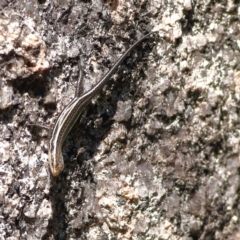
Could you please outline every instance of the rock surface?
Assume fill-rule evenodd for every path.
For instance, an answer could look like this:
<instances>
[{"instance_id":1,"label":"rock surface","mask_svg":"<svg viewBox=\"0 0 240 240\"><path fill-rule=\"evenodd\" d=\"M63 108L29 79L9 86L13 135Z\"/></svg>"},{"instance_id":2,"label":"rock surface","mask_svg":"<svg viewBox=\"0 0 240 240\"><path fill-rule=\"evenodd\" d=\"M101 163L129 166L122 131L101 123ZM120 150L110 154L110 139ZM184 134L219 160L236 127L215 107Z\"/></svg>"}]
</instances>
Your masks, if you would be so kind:
<instances>
[{"instance_id":1,"label":"rock surface","mask_svg":"<svg viewBox=\"0 0 240 240\"><path fill-rule=\"evenodd\" d=\"M69 0L63 1L37 0L9 1L0 2L0 59L1 63L0 78L0 201L1 207L0 220L0 238L9 240L22 239L142 239L201 240L210 239L233 240L239 238L239 186L240 66L239 18L240 4L236 1L193 1L187 0L169 1L155 0L125 1L121 0L103 1L83 1ZM82 117L74 127L63 146L65 169L59 177L53 179L48 167L48 142L50 130L43 129L39 125L52 127L60 113L73 97L80 66L84 71L84 92L98 82L127 48L143 35L153 29L157 30L159 35L144 42L129 56L99 95L90 103Z\"/></svg>"}]
</instances>

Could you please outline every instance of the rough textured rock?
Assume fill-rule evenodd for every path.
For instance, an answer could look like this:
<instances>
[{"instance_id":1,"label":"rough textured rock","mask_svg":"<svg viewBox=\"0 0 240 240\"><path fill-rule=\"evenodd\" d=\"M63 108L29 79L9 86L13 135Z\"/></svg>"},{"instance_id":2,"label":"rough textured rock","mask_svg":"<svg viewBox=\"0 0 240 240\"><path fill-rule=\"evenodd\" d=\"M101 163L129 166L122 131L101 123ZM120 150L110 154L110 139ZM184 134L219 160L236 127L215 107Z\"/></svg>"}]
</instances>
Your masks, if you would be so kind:
<instances>
[{"instance_id":1,"label":"rough textured rock","mask_svg":"<svg viewBox=\"0 0 240 240\"><path fill-rule=\"evenodd\" d=\"M213 239L230 240L239 239L239 185L240 67L239 18L240 4L236 1L200 1L180 0L176 1L148 0L135 1L111 0L86 1L68 0L62 1L38 0L0 2L0 132L0 202L1 206L0 221L0 239L170 239L174 240ZM107 85L88 107L69 135L63 147L65 169L58 178L52 178L48 166L48 136L50 131L38 125L53 126L59 114L73 97L80 66L84 69L84 91L88 90L104 76L121 54L134 42L153 29L158 30L159 34L142 43L125 61Z\"/></svg>"}]
</instances>

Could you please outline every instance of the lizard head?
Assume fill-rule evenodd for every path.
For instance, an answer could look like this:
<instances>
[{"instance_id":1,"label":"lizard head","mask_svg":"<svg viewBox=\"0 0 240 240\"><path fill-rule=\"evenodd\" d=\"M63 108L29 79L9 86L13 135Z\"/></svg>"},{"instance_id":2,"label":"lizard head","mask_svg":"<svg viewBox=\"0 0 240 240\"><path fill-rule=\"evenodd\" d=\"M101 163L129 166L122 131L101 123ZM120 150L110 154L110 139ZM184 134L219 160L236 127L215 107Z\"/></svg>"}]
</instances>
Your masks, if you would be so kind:
<instances>
[{"instance_id":1,"label":"lizard head","mask_svg":"<svg viewBox=\"0 0 240 240\"><path fill-rule=\"evenodd\" d=\"M53 147L53 144L51 140L49 146L49 151L48 158L50 169L54 177L58 176L61 173L64 168L64 163L62 153L60 148Z\"/></svg>"}]
</instances>

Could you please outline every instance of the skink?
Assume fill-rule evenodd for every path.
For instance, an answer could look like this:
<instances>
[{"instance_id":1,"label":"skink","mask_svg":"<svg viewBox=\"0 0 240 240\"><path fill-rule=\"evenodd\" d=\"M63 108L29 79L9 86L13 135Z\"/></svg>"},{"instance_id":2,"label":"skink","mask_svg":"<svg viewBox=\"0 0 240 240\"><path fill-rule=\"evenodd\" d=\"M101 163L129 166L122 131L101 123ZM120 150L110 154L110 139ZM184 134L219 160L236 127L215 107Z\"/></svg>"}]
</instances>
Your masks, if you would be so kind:
<instances>
[{"instance_id":1,"label":"skink","mask_svg":"<svg viewBox=\"0 0 240 240\"><path fill-rule=\"evenodd\" d=\"M53 129L51 138L49 144L49 158L48 156L49 161L50 169L53 175L54 176L58 176L64 168L64 164L62 152L62 147L65 140L70 131L78 119L81 114L83 110L91 100L103 87L111 77L117 70L119 66L125 59L130 52L140 43L155 32L151 32L144 36L130 47L117 61L114 65L102 79L91 89L87 92L81 96L78 96L79 90L79 85L78 85L74 99L70 102L62 112L58 118L56 123Z\"/></svg>"}]
</instances>

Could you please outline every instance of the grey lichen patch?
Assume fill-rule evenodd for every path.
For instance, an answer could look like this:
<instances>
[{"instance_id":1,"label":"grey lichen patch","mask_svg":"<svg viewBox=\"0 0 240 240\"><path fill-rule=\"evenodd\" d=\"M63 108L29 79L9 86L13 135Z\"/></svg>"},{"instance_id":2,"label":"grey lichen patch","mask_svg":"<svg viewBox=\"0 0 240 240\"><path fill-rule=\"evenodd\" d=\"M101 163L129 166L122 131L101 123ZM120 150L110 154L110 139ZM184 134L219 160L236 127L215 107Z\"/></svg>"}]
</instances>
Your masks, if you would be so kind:
<instances>
[{"instance_id":1,"label":"grey lichen patch","mask_svg":"<svg viewBox=\"0 0 240 240\"><path fill-rule=\"evenodd\" d=\"M126 121L127 121L131 118L132 112L132 102L129 100L125 102L119 101L118 104L117 111L113 119L119 122Z\"/></svg>"}]
</instances>

